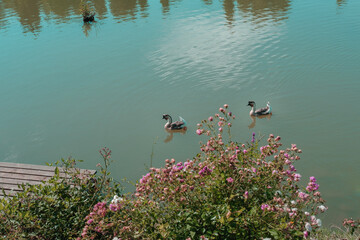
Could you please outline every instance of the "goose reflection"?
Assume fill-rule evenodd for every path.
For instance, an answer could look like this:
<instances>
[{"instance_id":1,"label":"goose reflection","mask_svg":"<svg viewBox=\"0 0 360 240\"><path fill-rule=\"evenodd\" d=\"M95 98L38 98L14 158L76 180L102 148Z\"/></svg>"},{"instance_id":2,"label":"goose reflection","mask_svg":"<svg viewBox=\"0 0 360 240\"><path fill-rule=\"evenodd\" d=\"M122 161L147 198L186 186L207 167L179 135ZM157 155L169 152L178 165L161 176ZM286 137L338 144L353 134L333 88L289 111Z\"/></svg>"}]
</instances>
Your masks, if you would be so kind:
<instances>
[{"instance_id":1,"label":"goose reflection","mask_svg":"<svg viewBox=\"0 0 360 240\"><path fill-rule=\"evenodd\" d=\"M337 5L340 7L346 4L347 1L345 0L337 0Z\"/></svg>"},{"instance_id":2,"label":"goose reflection","mask_svg":"<svg viewBox=\"0 0 360 240\"><path fill-rule=\"evenodd\" d=\"M90 33L94 28L95 30L96 35L98 30L99 30L99 26L97 22L84 22L82 28L83 32L86 37L88 37Z\"/></svg>"},{"instance_id":3,"label":"goose reflection","mask_svg":"<svg viewBox=\"0 0 360 240\"><path fill-rule=\"evenodd\" d=\"M256 118L263 119L263 118L267 118L269 121L272 115L272 113L271 113L267 115L251 116L250 114L250 116L252 120L251 124L248 126L249 129L254 128L256 124Z\"/></svg>"},{"instance_id":4,"label":"goose reflection","mask_svg":"<svg viewBox=\"0 0 360 240\"><path fill-rule=\"evenodd\" d=\"M187 129L188 128L178 129L172 130L167 128L163 128L166 130L164 131L168 133L168 135L164 141L164 143L168 143L168 142L172 141L174 134L175 133L179 133L183 135L186 133Z\"/></svg>"}]
</instances>

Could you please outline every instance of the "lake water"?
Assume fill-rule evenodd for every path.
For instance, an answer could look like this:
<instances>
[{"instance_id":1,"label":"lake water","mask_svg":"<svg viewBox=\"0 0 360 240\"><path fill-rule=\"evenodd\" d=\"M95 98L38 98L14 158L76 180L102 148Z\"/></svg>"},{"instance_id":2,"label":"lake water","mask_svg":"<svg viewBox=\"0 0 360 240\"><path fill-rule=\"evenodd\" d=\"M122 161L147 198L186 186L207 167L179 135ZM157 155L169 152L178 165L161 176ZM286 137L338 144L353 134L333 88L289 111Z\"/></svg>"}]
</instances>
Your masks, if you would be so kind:
<instances>
[{"instance_id":1,"label":"lake water","mask_svg":"<svg viewBox=\"0 0 360 240\"><path fill-rule=\"evenodd\" d=\"M226 102L237 117L233 124L233 133L238 141L244 142L251 139L251 133L281 135L285 146L295 142L303 151L302 160L296 163L296 167L306 183L309 176L316 176L329 209L323 216L325 224L340 224L344 217L360 217L359 151L360 123L360 0L227 0L219 1L205 0L161 1L133 0L94 0L97 23L84 26L79 11L80 1L0 0L0 161L43 164L71 156L86 161L80 166L94 169L100 158L98 151L103 145L112 149L114 162L111 168L114 177L120 179L124 177L134 181L146 173L146 166L162 167L167 157L183 161L199 152L199 141L203 139L195 134L196 124L215 112ZM161 117L164 113L185 118L189 126L187 133L170 136L163 129L165 122ZM271 119L257 119L255 127L249 115L248 100L254 100L260 108L270 100L274 113Z\"/></svg>"}]
</instances>

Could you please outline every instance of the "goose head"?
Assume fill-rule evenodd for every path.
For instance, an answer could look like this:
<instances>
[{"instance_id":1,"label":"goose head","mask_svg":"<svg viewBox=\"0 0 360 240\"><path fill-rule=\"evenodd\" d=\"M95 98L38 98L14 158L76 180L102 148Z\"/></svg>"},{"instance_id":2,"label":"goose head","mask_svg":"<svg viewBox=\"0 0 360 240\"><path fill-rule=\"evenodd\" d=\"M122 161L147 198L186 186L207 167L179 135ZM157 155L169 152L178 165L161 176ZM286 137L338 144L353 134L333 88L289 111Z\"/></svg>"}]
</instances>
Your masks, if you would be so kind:
<instances>
[{"instance_id":1,"label":"goose head","mask_svg":"<svg viewBox=\"0 0 360 240\"><path fill-rule=\"evenodd\" d=\"M162 118L166 120L168 120L170 117L171 116L167 114L163 114L163 117Z\"/></svg>"},{"instance_id":2,"label":"goose head","mask_svg":"<svg viewBox=\"0 0 360 240\"><path fill-rule=\"evenodd\" d=\"M254 107L255 103L254 101L248 101L247 107L248 106Z\"/></svg>"}]
</instances>

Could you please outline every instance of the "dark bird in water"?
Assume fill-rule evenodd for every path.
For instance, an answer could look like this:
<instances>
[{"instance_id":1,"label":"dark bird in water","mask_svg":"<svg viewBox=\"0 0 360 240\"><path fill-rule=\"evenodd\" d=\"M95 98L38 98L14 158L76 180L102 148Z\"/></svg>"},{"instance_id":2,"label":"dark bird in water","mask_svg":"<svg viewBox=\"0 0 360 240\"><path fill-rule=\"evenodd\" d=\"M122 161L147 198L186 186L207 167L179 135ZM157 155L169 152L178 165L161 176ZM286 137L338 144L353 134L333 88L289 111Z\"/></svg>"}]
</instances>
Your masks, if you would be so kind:
<instances>
[{"instance_id":1,"label":"dark bird in water","mask_svg":"<svg viewBox=\"0 0 360 240\"><path fill-rule=\"evenodd\" d=\"M87 15L83 15L83 22L87 23L92 22L96 21L95 20L95 17L94 19L95 14L93 13L91 13Z\"/></svg>"},{"instance_id":2,"label":"dark bird in water","mask_svg":"<svg viewBox=\"0 0 360 240\"><path fill-rule=\"evenodd\" d=\"M178 117L180 118L180 121L178 121L172 122L172 118L171 116L167 114L163 114L163 119L167 120L167 122L164 126L165 129L170 130L179 130L183 129L186 130L187 126L186 127L186 122L182 117Z\"/></svg>"},{"instance_id":3,"label":"dark bird in water","mask_svg":"<svg viewBox=\"0 0 360 240\"><path fill-rule=\"evenodd\" d=\"M247 106L251 106L250 115L251 116L259 116L271 114L271 112L272 110L269 102L267 102L267 106L263 108L257 109L256 110L256 105L254 101L249 101Z\"/></svg>"}]
</instances>

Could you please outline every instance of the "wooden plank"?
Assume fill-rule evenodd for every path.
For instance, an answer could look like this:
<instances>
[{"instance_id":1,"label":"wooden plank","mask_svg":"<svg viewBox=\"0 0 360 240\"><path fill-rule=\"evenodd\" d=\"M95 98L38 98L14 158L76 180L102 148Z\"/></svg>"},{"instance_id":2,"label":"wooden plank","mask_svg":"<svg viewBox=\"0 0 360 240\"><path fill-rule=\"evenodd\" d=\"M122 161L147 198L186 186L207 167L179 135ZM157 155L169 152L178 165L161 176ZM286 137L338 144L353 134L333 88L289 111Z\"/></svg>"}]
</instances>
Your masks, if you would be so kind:
<instances>
[{"instance_id":1,"label":"wooden plank","mask_svg":"<svg viewBox=\"0 0 360 240\"><path fill-rule=\"evenodd\" d=\"M2 188L6 190L9 190L20 191L23 189L19 188L19 186L15 184L2 184L1 187Z\"/></svg>"},{"instance_id":2,"label":"wooden plank","mask_svg":"<svg viewBox=\"0 0 360 240\"><path fill-rule=\"evenodd\" d=\"M0 167L0 172L5 173L22 174L29 175L46 176L50 177L54 175L54 171L50 172L52 171L35 170L31 169L20 169L14 168L2 167L1 169Z\"/></svg>"},{"instance_id":3,"label":"wooden plank","mask_svg":"<svg viewBox=\"0 0 360 240\"><path fill-rule=\"evenodd\" d=\"M40 181L50 179L51 177L40 176L34 175L14 174L10 173L1 173L0 171L0 179L3 178L14 179L25 180ZM60 176L62 177L61 174Z\"/></svg>"},{"instance_id":4,"label":"wooden plank","mask_svg":"<svg viewBox=\"0 0 360 240\"><path fill-rule=\"evenodd\" d=\"M36 165L32 164L13 163L5 162L0 162L0 170L3 167L11 167L21 169L19 168L28 169L32 169L48 171L54 171L55 167L51 166Z\"/></svg>"},{"instance_id":5,"label":"wooden plank","mask_svg":"<svg viewBox=\"0 0 360 240\"><path fill-rule=\"evenodd\" d=\"M32 170L40 172L53 172L55 171L55 167L27 164L14 163L0 162L0 171L11 171L17 172L15 171L20 171L20 169L24 169L24 171L28 171ZM80 173L91 174L96 173L96 170L84 169L79 169L80 171ZM64 168L58 167L58 168L60 172L64 171ZM15 169L13 170L10 169Z\"/></svg>"},{"instance_id":6,"label":"wooden plank","mask_svg":"<svg viewBox=\"0 0 360 240\"><path fill-rule=\"evenodd\" d=\"M25 183L24 180L19 179L3 178L0 177L0 184L9 184L22 185L20 184ZM27 179L26 183L33 184L41 184L42 182L43 181L35 180L31 180Z\"/></svg>"},{"instance_id":7,"label":"wooden plank","mask_svg":"<svg viewBox=\"0 0 360 240\"><path fill-rule=\"evenodd\" d=\"M23 190L17 186L19 185L28 183L31 184L38 184L43 183L40 181L45 181L49 179L54 176L55 172L55 167L50 166L46 166L27 164L16 163L0 162L0 188L5 190L6 194L13 195L17 192ZM97 170L81 169L77 169L81 173L85 175L95 174ZM65 169L59 167L59 176L62 178L71 178L71 176L64 173ZM3 196L2 192L0 191L0 197ZM67 169L70 171L75 169Z\"/></svg>"}]
</instances>

